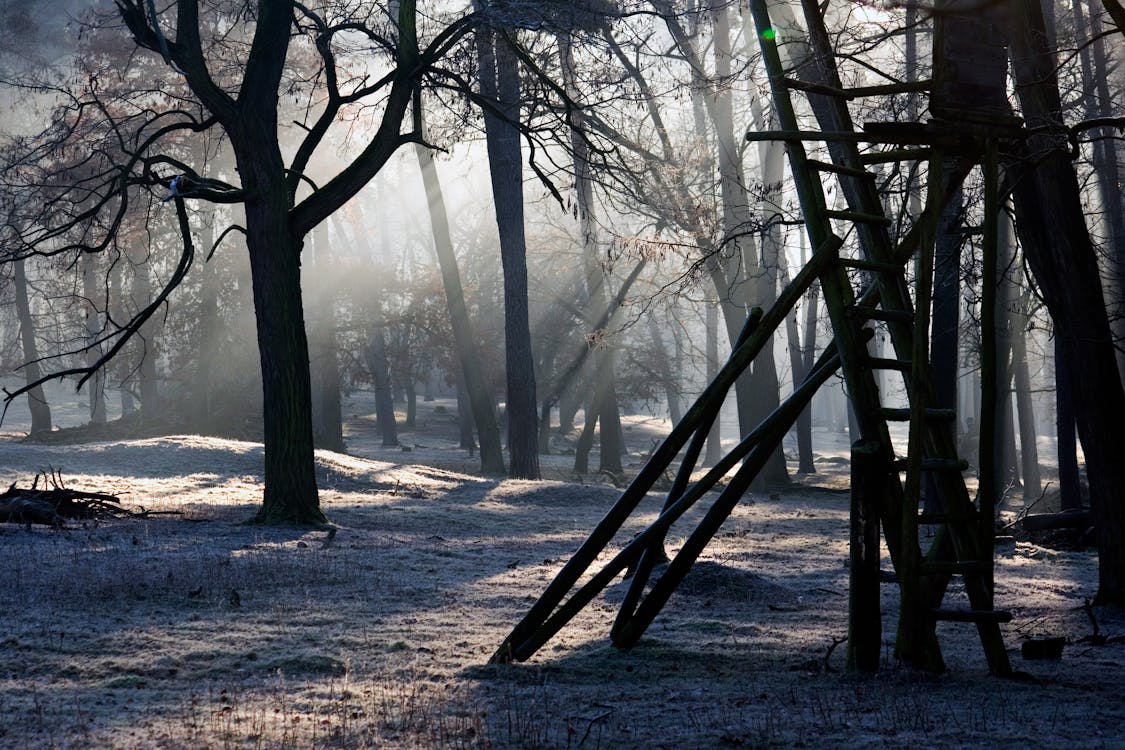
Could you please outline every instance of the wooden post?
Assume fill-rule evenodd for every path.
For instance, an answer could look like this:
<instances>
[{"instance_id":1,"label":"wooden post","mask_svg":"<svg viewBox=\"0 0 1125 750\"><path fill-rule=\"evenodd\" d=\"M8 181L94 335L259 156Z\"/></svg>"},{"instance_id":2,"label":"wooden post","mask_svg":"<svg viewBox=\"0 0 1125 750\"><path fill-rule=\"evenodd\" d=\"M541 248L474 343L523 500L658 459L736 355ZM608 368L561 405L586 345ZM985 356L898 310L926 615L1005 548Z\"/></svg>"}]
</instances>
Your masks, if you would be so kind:
<instances>
[{"instance_id":1,"label":"wooden post","mask_svg":"<svg viewBox=\"0 0 1125 750\"><path fill-rule=\"evenodd\" d=\"M879 668L882 638L880 596L880 527L879 510L889 477L889 468L884 461L886 453L878 442L871 440L860 440L852 444L851 455L850 559L849 584L849 619L847 665L849 671L875 672Z\"/></svg>"},{"instance_id":2,"label":"wooden post","mask_svg":"<svg viewBox=\"0 0 1125 750\"><path fill-rule=\"evenodd\" d=\"M979 510L979 559L992 560L994 555L994 527L998 486L996 474L998 431L996 427L999 397L998 383L997 320L997 289L998 273L997 262L998 218L1000 213L997 145L996 140L991 138L986 141L983 169L985 183L982 262L981 323L981 347L980 364L982 389L980 426L978 502ZM993 597L993 578L990 572L985 582L990 605Z\"/></svg>"},{"instance_id":3,"label":"wooden post","mask_svg":"<svg viewBox=\"0 0 1125 750\"><path fill-rule=\"evenodd\" d=\"M933 630L933 622L922 616L924 598L920 578L920 554L917 516L921 485L922 465L927 433L925 410L927 405L928 337L934 268L935 241L943 200L943 153L935 148L930 159L927 192L927 208L916 273L915 314L911 375L909 387L910 418L905 486L902 498L899 559L895 562L900 591L900 613L896 646L896 655L916 668L938 672L945 670L935 639L927 635ZM946 498L942 507L950 507L951 498Z\"/></svg>"}]
</instances>

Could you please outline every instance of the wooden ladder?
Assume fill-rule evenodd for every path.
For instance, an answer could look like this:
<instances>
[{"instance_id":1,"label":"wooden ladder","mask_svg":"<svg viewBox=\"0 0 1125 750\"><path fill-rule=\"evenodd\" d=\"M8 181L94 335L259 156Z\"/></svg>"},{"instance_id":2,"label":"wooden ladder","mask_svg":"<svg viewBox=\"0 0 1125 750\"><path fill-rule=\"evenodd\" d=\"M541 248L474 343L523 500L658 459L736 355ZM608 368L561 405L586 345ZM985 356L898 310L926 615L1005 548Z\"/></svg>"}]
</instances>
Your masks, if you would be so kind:
<instances>
[{"instance_id":1,"label":"wooden ladder","mask_svg":"<svg viewBox=\"0 0 1125 750\"><path fill-rule=\"evenodd\" d=\"M937 621L968 622L977 626L990 670L999 676L1012 673L999 625L1012 617L993 608L993 502L981 492L978 506L970 497L961 472L969 465L955 454L954 410L929 408L932 390L928 375L928 334L937 220L950 188L965 175L942 176L943 157L966 144L952 142L938 130L915 125L864 134L856 134L846 102L855 96L840 85L823 27L808 29L823 81L802 81L786 78L765 0L750 0L770 84L781 137L785 141L791 170L811 244L819 248L835 236L833 221L855 229L866 258L841 258L822 267L820 281L860 435L851 437L882 447L876 464L886 471L885 489L879 511L900 588L900 614L896 655L920 669L942 670L944 666L935 631ZM930 159L926 210L912 231L895 248L874 175L865 167L880 157L859 154L860 142L879 142L912 148L896 150L890 158L924 154ZM883 408L874 371L891 370L903 375L909 409ZM895 352L893 360L871 357L862 330L871 320L885 323ZM824 133L801 132L790 91L799 90L808 96ZM939 514L921 514L919 508L923 474L931 474L943 504ZM952 576L961 576L970 607L961 609L941 606ZM909 421L906 459L896 458L887 421ZM826 179L836 180L849 205L847 210L828 209L822 181ZM808 159L804 140L821 140L828 143L829 161ZM874 282L858 300L848 272L868 274ZM902 269L915 254L918 258L914 301ZM925 553L920 549L920 524L937 525L933 543ZM882 86L879 93L893 93Z\"/></svg>"}]
</instances>

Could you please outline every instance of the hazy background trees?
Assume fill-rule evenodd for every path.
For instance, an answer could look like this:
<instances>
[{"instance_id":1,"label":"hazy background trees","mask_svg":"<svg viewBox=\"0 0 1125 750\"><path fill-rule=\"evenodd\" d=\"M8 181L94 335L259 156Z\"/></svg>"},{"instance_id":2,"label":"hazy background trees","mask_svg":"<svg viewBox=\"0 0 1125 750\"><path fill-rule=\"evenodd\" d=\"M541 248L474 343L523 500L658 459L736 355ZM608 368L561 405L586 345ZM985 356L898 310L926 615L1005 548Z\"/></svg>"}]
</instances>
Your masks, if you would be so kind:
<instances>
[{"instance_id":1,"label":"hazy background trees","mask_svg":"<svg viewBox=\"0 0 1125 750\"><path fill-rule=\"evenodd\" d=\"M0 310L0 360L13 392L60 371L84 378L85 414L62 421L39 390L26 391L36 434L85 421L138 434L190 430L258 439L270 433L262 403L289 403L308 416L291 425L307 471L312 448L346 449L344 398L369 392L383 445L407 447L427 392L458 405L457 444L479 452L481 470L534 478L542 455L567 453L567 473L588 474L595 450L600 471L617 478L643 456L623 438L638 419L677 417L725 357L751 307L766 304L809 255L778 144L747 144L744 134L775 128L748 11L734 2L558 3L452 3L428 7L415 27L413 3L315 4L276 18L238 4L199 4L200 52L179 25L198 4L180 2L153 20L142 3L125 3L130 26L148 52L138 53L111 6L90 0L55 7L9 0L2 5L5 65ZM1117 153L1120 37L1099 3L1083 1L1046 7L1040 56L1060 88L1058 104L1013 100L1017 114L1051 126L1077 176L1071 192L1092 242L1086 282L1100 281L1106 293L1082 319L1029 276L1032 232L1018 209L1004 245L999 483L1013 499L1072 507L1087 498L1075 428L1099 406L1083 400L1090 368L1076 363L1072 341L1104 317L1120 348L1125 233ZM944 399L957 407L962 447L970 459L978 442L981 177L973 173L945 220L932 351ZM286 258L287 298L301 290L279 342L307 330L309 373L294 349L289 375L264 385L255 344L255 310L272 303L256 284L246 244L248 189L260 133L277 134L269 148L290 242L301 259ZM841 1L824 6L842 78L848 86L928 79L933 23L923 9L875 7ZM710 442L707 458L753 427L803 375L831 335L814 292L776 336L772 351L742 380ZM848 430L846 399L838 385L824 389L763 477L775 485L814 471L823 446ZM918 216L925 168L905 159L878 165L881 193L900 237ZM856 98L851 105L855 122L926 119L924 93ZM793 65L809 58L798 6L776 7L782 52ZM272 65L269 76L241 63L266 22L294 35L287 56L266 50L250 57ZM238 89L252 73L270 90L252 122L240 120ZM167 182L180 173L196 180L180 214ZM315 488L307 475L294 486L292 502L314 508ZM1058 201L1020 194L1019 160L1008 165L1017 205ZM436 44L417 72L394 66ZM195 259L179 280L184 253L184 218ZM890 377L881 384L891 406L900 395ZM128 333L113 361L88 373ZM861 237L848 236L845 252L855 252Z\"/></svg>"}]
</instances>

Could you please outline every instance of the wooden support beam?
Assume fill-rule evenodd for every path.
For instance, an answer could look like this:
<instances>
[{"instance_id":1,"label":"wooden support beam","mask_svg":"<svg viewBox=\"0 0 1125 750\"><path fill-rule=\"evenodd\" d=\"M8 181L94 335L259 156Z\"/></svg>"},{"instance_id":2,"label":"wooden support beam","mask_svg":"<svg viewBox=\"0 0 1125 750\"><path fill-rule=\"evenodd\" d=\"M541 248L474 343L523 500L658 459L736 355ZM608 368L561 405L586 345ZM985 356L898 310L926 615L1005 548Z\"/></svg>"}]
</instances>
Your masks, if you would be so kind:
<instances>
[{"instance_id":1,"label":"wooden support beam","mask_svg":"<svg viewBox=\"0 0 1125 750\"><path fill-rule=\"evenodd\" d=\"M841 263L844 267L858 270L862 270L880 273L901 273L902 267L896 263L856 258L841 258Z\"/></svg>"},{"instance_id":2,"label":"wooden support beam","mask_svg":"<svg viewBox=\"0 0 1125 750\"><path fill-rule=\"evenodd\" d=\"M520 622L515 627L491 658L491 662L506 662L511 660L515 648L529 639L543 624L618 531L678 453L703 423L716 401L721 402L738 377L761 351L776 329L817 279L827 264L836 262L842 239L832 234L818 247L810 261L779 294L776 303L754 323L755 329L731 355L728 361L651 457L622 495L571 558Z\"/></svg>"},{"instance_id":3,"label":"wooden support beam","mask_svg":"<svg viewBox=\"0 0 1125 750\"><path fill-rule=\"evenodd\" d=\"M912 323L914 319L910 312L902 310L888 310L871 306L857 305L848 308L848 312L851 316L871 320L876 320L888 322Z\"/></svg>"},{"instance_id":4,"label":"wooden support beam","mask_svg":"<svg viewBox=\"0 0 1125 750\"><path fill-rule=\"evenodd\" d=\"M902 148L883 151L874 151L862 154L859 159L863 165L869 165L907 161L916 161L928 159L931 153L931 148Z\"/></svg>"},{"instance_id":5,"label":"wooden support beam","mask_svg":"<svg viewBox=\"0 0 1125 750\"><path fill-rule=\"evenodd\" d=\"M491 658L491 663L505 663L513 660L524 661L537 651L635 560L657 539L663 538L671 526L740 462L758 448L764 449L759 454L762 463L810 401L815 393L839 367L839 358L834 345L828 345L808 377L768 418L745 438L703 477L666 508L652 524L632 540L555 611L518 643L505 641L508 648L500 650ZM614 642L619 644L626 624L634 621L630 617L617 628ZM748 458L740 472L745 470L752 461Z\"/></svg>"},{"instance_id":6,"label":"wooden support beam","mask_svg":"<svg viewBox=\"0 0 1125 750\"><path fill-rule=\"evenodd\" d=\"M929 92L932 83L930 80L925 80L849 88L841 88L803 81L792 77L784 77L784 83L790 89L848 100L868 97L883 96L905 93L914 93Z\"/></svg>"},{"instance_id":7,"label":"wooden support beam","mask_svg":"<svg viewBox=\"0 0 1125 750\"><path fill-rule=\"evenodd\" d=\"M879 224L888 226L892 223L884 214L871 214L842 210L826 210L825 214L828 218L855 223L866 223Z\"/></svg>"},{"instance_id":8,"label":"wooden support beam","mask_svg":"<svg viewBox=\"0 0 1125 750\"><path fill-rule=\"evenodd\" d=\"M1003 431L996 429L999 416L999 380L997 320L998 271L999 189L997 144L993 138L986 143L984 169L984 208L982 262L981 331L981 402L979 456L980 477L978 487L978 505L981 517L978 529L980 553L991 559L994 554L994 523L998 481L996 475L997 457ZM993 588L991 570L986 580L987 596L991 607Z\"/></svg>"},{"instance_id":9,"label":"wooden support beam","mask_svg":"<svg viewBox=\"0 0 1125 750\"><path fill-rule=\"evenodd\" d=\"M850 559L849 578L849 619L847 665L849 671L873 672L878 670L882 647L882 633L880 599L880 529L879 508L889 490L889 475L885 460L887 452L878 442L861 440L853 443L851 450L851 496L849 550Z\"/></svg>"}]
</instances>

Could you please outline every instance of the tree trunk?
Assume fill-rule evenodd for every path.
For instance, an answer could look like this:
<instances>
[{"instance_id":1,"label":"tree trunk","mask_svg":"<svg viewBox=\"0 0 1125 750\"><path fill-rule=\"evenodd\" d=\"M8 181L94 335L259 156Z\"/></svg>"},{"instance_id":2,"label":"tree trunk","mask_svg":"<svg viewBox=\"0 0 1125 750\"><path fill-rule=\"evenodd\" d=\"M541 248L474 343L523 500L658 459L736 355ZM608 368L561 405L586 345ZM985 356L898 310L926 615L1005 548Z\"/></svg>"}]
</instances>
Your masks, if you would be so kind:
<instances>
[{"instance_id":1,"label":"tree trunk","mask_svg":"<svg viewBox=\"0 0 1125 750\"><path fill-rule=\"evenodd\" d=\"M87 367L93 367L101 356L101 346L94 344L101 330L95 301L98 297L98 276L95 266L95 256L91 254L82 254L81 263L85 301L85 327L87 343L86 362ZM105 380L104 370L98 370L91 375L87 381L89 400L90 424L98 425L106 423Z\"/></svg>"},{"instance_id":2,"label":"tree trunk","mask_svg":"<svg viewBox=\"0 0 1125 750\"><path fill-rule=\"evenodd\" d=\"M739 143L734 133L732 96L727 83L731 75L730 26L727 6L721 4L711 8L711 19L715 27L714 80L706 79L703 59L697 50L693 37L687 34L673 5L666 0L653 3L675 38L679 51L691 65L693 77L690 88L694 123L700 138L709 131L715 138L713 149L705 154L701 174L709 182L714 170L718 170L722 219L723 237L717 246L711 236L701 233L694 238L706 261L706 269L714 289L732 349L741 331L750 307L751 284L758 271L758 260L753 238L754 221L751 216ZM748 434L758 423L756 416L760 410L769 411L768 394L755 394L752 382L753 367L749 367L735 382L736 401L740 435ZM758 360L764 362L768 357L763 353Z\"/></svg>"},{"instance_id":3,"label":"tree trunk","mask_svg":"<svg viewBox=\"0 0 1125 750\"><path fill-rule=\"evenodd\" d=\"M1017 406L1020 437L1020 452L1023 482L1023 495L1025 502L1031 503L1038 498L1041 491L1041 478L1039 469L1034 410L1031 393L1031 379L1026 353L1026 325L1013 332L1013 344L1012 355L1014 371L1014 383Z\"/></svg>"},{"instance_id":4,"label":"tree trunk","mask_svg":"<svg viewBox=\"0 0 1125 750\"><path fill-rule=\"evenodd\" d=\"M136 340L135 346L136 378L141 409L141 417L145 422L154 419L159 415L159 388L157 376L157 363L158 351L156 340L158 329L158 319L155 315L143 325ZM149 305L153 298L153 286L151 276L151 258L146 249L134 247L130 255L133 274L130 292L134 309L141 309Z\"/></svg>"},{"instance_id":5,"label":"tree trunk","mask_svg":"<svg viewBox=\"0 0 1125 750\"><path fill-rule=\"evenodd\" d=\"M29 385L39 380L42 376L28 292L28 285L24 260L20 259L13 262L16 313L18 317L20 338L23 353L25 382ZM52 431L52 421L50 408L41 385L37 385L26 392L31 419L30 434L34 436Z\"/></svg>"},{"instance_id":6,"label":"tree trunk","mask_svg":"<svg viewBox=\"0 0 1125 750\"><path fill-rule=\"evenodd\" d=\"M471 404L467 389L464 383L463 373L459 372L457 376L457 407L458 411L459 447L470 451L470 457L477 447L475 442L473 429L474 423Z\"/></svg>"},{"instance_id":7,"label":"tree trunk","mask_svg":"<svg viewBox=\"0 0 1125 750\"><path fill-rule=\"evenodd\" d=\"M470 320L459 269L453 246L443 194L432 152L419 143L416 151L425 189L436 255L441 273L456 353L460 367L458 382L464 389L468 404L465 413L471 413L480 441L481 472L487 474L501 474L505 471L500 434L492 399L487 387L476 343L477 337ZM415 123L419 128L422 124L420 112Z\"/></svg>"},{"instance_id":8,"label":"tree trunk","mask_svg":"<svg viewBox=\"0 0 1125 750\"><path fill-rule=\"evenodd\" d=\"M810 373L814 367L816 355L819 285L815 283L808 291L805 297L806 303L805 309L804 334L802 341L802 355L804 362L804 373ZM808 404L797 419L798 440L800 445L801 435L805 435L804 441L808 447L806 452L799 452L799 473L815 473L815 457L812 446L812 405ZM801 262L806 263L806 235L801 231Z\"/></svg>"},{"instance_id":9,"label":"tree trunk","mask_svg":"<svg viewBox=\"0 0 1125 750\"><path fill-rule=\"evenodd\" d=\"M960 268L963 209L962 190L958 188L949 202L943 209L939 225L934 258L933 295L931 324L930 367L933 406L939 408L958 409L957 393L959 360L961 291L960 286ZM928 473L923 478L925 512L936 513L942 510L937 484L933 475ZM946 165L944 169L948 173L954 165Z\"/></svg>"},{"instance_id":10,"label":"tree trunk","mask_svg":"<svg viewBox=\"0 0 1125 750\"><path fill-rule=\"evenodd\" d=\"M580 476L585 475L589 469L589 454L593 445L595 429L599 417L600 399L596 395L589 399L586 409L583 428L576 442L573 472Z\"/></svg>"},{"instance_id":11,"label":"tree trunk","mask_svg":"<svg viewBox=\"0 0 1125 750\"><path fill-rule=\"evenodd\" d=\"M751 215L741 154L734 132L732 92L725 83L731 75L731 59L729 10L726 5L713 6L715 75L720 81L710 91L708 106L716 136L716 159L719 172L724 234L727 248L723 255L722 269L726 287L718 292L730 299L724 304L728 333L733 346L745 320L753 294L755 304L768 308L772 297L771 287L776 281L776 268L767 269L754 244L751 232L755 224ZM744 436L764 420L778 405L779 393L772 338L756 359L747 377L741 378L736 390L739 403L740 431ZM771 454L769 461L754 481L755 492L768 485L788 483L788 474L780 447Z\"/></svg>"},{"instance_id":12,"label":"tree trunk","mask_svg":"<svg viewBox=\"0 0 1125 750\"><path fill-rule=\"evenodd\" d=\"M763 185L758 211L763 228L760 239L760 261L751 280L753 284L754 304L768 310L776 300L778 277L784 251L784 239L780 220L784 217L783 197L785 150L784 144L778 141L762 141L758 145ZM763 422L779 404L780 388L774 353L776 337L772 337L754 363L751 375L751 387L756 395L753 417L756 424ZM752 490L761 491L768 487L789 484L789 476L782 446L779 444L771 454L762 471L752 484ZM729 29L724 36L720 25L716 29L720 45L729 44ZM762 127L776 125L767 121L763 112L755 119ZM722 68L729 69L729 61Z\"/></svg>"},{"instance_id":13,"label":"tree trunk","mask_svg":"<svg viewBox=\"0 0 1125 750\"><path fill-rule=\"evenodd\" d=\"M425 368L423 380L423 403L433 403L436 399L436 391L435 374L433 366L429 366Z\"/></svg>"},{"instance_id":14,"label":"tree trunk","mask_svg":"<svg viewBox=\"0 0 1125 750\"><path fill-rule=\"evenodd\" d=\"M212 429L212 400L218 385L215 375L215 367L219 353L219 340L220 322L218 302L219 280L216 268L217 260L213 257L198 264L200 279L200 297L198 305L198 352L193 380L191 419L193 429L203 434ZM214 227L217 211L209 211L200 228L200 246L205 253L209 252L213 242Z\"/></svg>"},{"instance_id":15,"label":"tree trunk","mask_svg":"<svg viewBox=\"0 0 1125 750\"><path fill-rule=\"evenodd\" d=\"M794 307L793 311L786 319L786 325L792 382L795 389L807 376L811 370L811 360L805 352L815 345L809 338L802 344L800 333L800 307ZM798 475L816 473L811 438L811 409L806 407L796 421L795 427L798 449ZM788 283L788 269L783 263L780 269L783 283ZM806 298L806 305L814 304L811 292ZM815 317L812 334L815 335ZM805 336L810 336L807 327Z\"/></svg>"},{"instance_id":16,"label":"tree trunk","mask_svg":"<svg viewBox=\"0 0 1125 750\"><path fill-rule=\"evenodd\" d=\"M382 446L387 447L398 445L396 420L389 365L386 349L386 334L384 326L380 323L374 327L369 345L366 352L369 371L374 385L375 395L376 419L382 438Z\"/></svg>"},{"instance_id":17,"label":"tree trunk","mask_svg":"<svg viewBox=\"0 0 1125 750\"><path fill-rule=\"evenodd\" d=\"M130 382L134 373L135 367L127 357L119 357L112 363L113 379L116 383L120 398L121 412L122 417L129 416L136 411L135 399ZM107 284L109 312L111 319L118 322L128 320L123 291L123 283L124 263L117 262L112 264L108 274Z\"/></svg>"},{"instance_id":18,"label":"tree trunk","mask_svg":"<svg viewBox=\"0 0 1125 750\"><path fill-rule=\"evenodd\" d=\"M1014 362L1007 367L1003 367L1002 372L998 372L998 377L1003 378L1005 387L998 389L999 404L997 425L999 442L998 449L995 453L997 478L993 485L997 490L997 499L1002 498L1006 489L1022 490L1020 465L1016 442L1016 416L1013 401L1012 375L1014 376Z\"/></svg>"},{"instance_id":19,"label":"tree trunk","mask_svg":"<svg viewBox=\"0 0 1125 750\"><path fill-rule=\"evenodd\" d=\"M673 425L677 424L682 416L682 409L679 391L679 384L674 377L663 338L658 325L655 319L649 318L649 332L655 354L657 369L665 396L670 420Z\"/></svg>"},{"instance_id":20,"label":"tree trunk","mask_svg":"<svg viewBox=\"0 0 1125 750\"><path fill-rule=\"evenodd\" d=\"M520 114L519 63L509 43L486 27L478 31L478 58L481 81L481 95L495 106L498 114L486 109L484 116L487 148L504 277L505 325L505 354L507 386L506 410L510 456L509 477L537 479L540 475L537 446L537 407L533 353L530 339L520 137L516 124Z\"/></svg>"},{"instance_id":21,"label":"tree trunk","mask_svg":"<svg viewBox=\"0 0 1125 750\"><path fill-rule=\"evenodd\" d=\"M306 285L309 291L310 307L306 326L310 343L310 381L312 392L313 444L318 448L340 452L345 451L342 423L340 380L334 300L326 282L331 276L329 272L329 245L327 225L323 224L312 233L306 270L312 283Z\"/></svg>"},{"instance_id":22,"label":"tree trunk","mask_svg":"<svg viewBox=\"0 0 1125 750\"><path fill-rule=\"evenodd\" d=\"M1099 550L1099 587L1097 602L1125 606L1125 546L1118 542L1125 537L1125 504L1117 493L1125 484L1125 462L1121 461L1116 438L1125 417L1125 394L1116 365L1116 354L1101 286L1097 258L1085 223L1076 174L1068 153L1065 127L1057 119L1063 109L1058 89L1054 57L1046 45L1045 23L1037 1L1012 0L1005 15L1016 89L1030 135L1025 145L1035 162L1020 161L1013 164L1014 199L1024 251L1063 342L1065 361L1084 377L1082 387L1073 389L1077 426L1084 448Z\"/></svg>"},{"instance_id":23,"label":"tree trunk","mask_svg":"<svg viewBox=\"0 0 1125 750\"><path fill-rule=\"evenodd\" d=\"M576 388L572 386L564 389L559 395L558 406L560 424L558 430L558 435L567 435L575 429L575 421L578 411L581 407L580 399Z\"/></svg>"},{"instance_id":24,"label":"tree trunk","mask_svg":"<svg viewBox=\"0 0 1125 750\"><path fill-rule=\"evenodd\" d=\"M624 441L613 369L613 351L595 352L595 374L597 386L597 396L600 402L598 409L600 427L599 464L599 471L618 477L623 473L622 457L624 453ZM599 363L599 357L605 360Z\"/></svg>"},{"instance_id":25,"label":"tree trunk","mask_svg":"<svg viewBox=\"0 0 1125 750\"><path fill-rule=\"evenodd\" d=\"M305 330L300 277L301 238L294 236L289 227L285 172L276 138L276 123L267 115L264 122L246 123L246 131L231 133L242 182L252 197L245 202L246 240L249 254L263 394L264 480L263 504L255 518L257 522L275 524L321 525L326 521L320 507L315 475L312 428L308 344Z\"/></svg>"},{"instance_id":26,"label":"tree trunk","mask_svg":"<svg viewBox=\"0 0 1125 750\"><path fill-rule=\"evenodd\" d=\"M588 147L580 132L583 125L581 112L574 110L569 116L571 146L574 160L576 201L585 274L584 311L588 327L594 325L608 308L608 274L602 265L598 242L592 178L590 171ZM600 470L618 477L622 472L621 456L624 442L617 399L613 345L604 328L590 332L594 340L595 379L600 429ZM559 48L564 85L573 96L578 96L574 79L572 50L568 36L559 35Z\"/></svg>"},{"instance_id":27,"label":"tree trunk","mask_svg":"<svg viewBox=\"0 0 1125 750\"><path fill-rule=\"evenodd\" d=\"M706 377L707 383L713 382L720 368L718 352L718 316L717 303L710 299L705 299L705 321ZM721 460L723 454L721 442L721 417L717 415L711 426L707 439L703 462L703 466L713 466Z\"/></svg>"},{"instance_id":28,"label":"tree trunk","mask_svg":"<svg viewBox=\"0 0 1125 750\"><path fill-rule=\"evenodd\" d=\"M1125 338L1125 208L1122 204L1122 194L1116 148L1117 138L1112 129L1105 128L1092 131L1093 171L1097 178L1108 242L1109 269L1112 280L1110 299L1111 323L1118 346L1117 356L1119 371L1125 374L1125 351L1121 350ZM1085 115L1087 119L1114 116L1113 101L1109 87L1110 76L1101 21L1101 8L1089 7L1088 24L1082 1L1076 0L1072 3L1077 45L1081 53L1084 84Z\"/></svg>"},{"instance_id":29,"label":"tree trunk","mask_svg":"<svg viewBox=\"0 0 1125 750\"><path fill-rule=\"evenodd\" d=\"M1059 473L1060 500L1061 510L1071 510L1083 508L1080 484L1080 475L1077 454L1077 438L1074 407L1074 386L1072 368L1066 358L1068 349L1057 332L1054 341L1054 355L1056 414L1056 444Z\"/></svg>"},{"instance_id":30,"label":"tree trunk","mask_svg":"<svg viewBox=\"0 0 1125 750\"><path fill-rule=\"evenodd\" d=\"M404 387L405 393L405 414L404 427L409 431L415 430L417 418L417 381L412 375L407 377Z\"/></svg>"}]
</instances>

